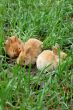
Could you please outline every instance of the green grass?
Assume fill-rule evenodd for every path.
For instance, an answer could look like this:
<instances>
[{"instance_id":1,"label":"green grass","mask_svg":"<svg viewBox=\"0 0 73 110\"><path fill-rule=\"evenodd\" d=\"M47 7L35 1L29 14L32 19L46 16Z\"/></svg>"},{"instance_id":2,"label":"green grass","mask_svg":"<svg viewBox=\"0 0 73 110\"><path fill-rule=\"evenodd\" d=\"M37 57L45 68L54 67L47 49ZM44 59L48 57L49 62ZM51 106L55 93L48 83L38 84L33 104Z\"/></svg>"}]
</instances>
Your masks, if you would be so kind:
<instances>
[{"instance_id":1,"label":"green grass","mask_svg":"<svg viewBox=\"0 0 73 110\"><path fill-rule=\"evenodd\" d=\"M0 110L73 110L73 0L1 0L0 3ZM12 63L8 63L7 58L5 54L3 49L5 40L6 40L7 36L11 36L12 35L18 35L18 37L22 39L24 42L31 37L37 38L42 40L44 43L44 49L48 49L52 47L55 43L59 43L61 47L68 55L67 59L61 64L57 70L53 72L49 72L45 74L44 72L39 72L38 70L32 69L32 67L27 68L17 66L17 65ZM35 70L36 75L32 75Z\"/></svg>"}]
</instances>

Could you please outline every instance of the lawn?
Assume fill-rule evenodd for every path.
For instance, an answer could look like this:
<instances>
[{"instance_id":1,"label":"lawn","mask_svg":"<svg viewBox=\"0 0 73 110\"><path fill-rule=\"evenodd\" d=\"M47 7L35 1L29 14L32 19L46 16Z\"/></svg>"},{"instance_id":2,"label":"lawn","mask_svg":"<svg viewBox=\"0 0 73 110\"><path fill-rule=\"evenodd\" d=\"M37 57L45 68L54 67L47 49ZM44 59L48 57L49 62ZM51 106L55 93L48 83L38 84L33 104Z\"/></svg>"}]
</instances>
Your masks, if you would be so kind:
<instances>
[{"instance_id":1,"label":"lawn","mask_svg":"<svg viewBox=\"0 0 73 110\"><path fill-rule=\"evenodd\" d=\"M73 110L73 0L0 0L0 110ZM4 43L8 36L12 36L10 35L16 35L25 42L26 41L31 37L37 38L44 42L44 49L49 49L56 43L60 44L61 49L65 51L67 53L67 57L59 66L55 71L53 71L45 73L43 71L39 71L32 65L26 68L25 66L23 67L18 66L15 61L7 57L4 51Z\"/></svg>"}]
</instances>

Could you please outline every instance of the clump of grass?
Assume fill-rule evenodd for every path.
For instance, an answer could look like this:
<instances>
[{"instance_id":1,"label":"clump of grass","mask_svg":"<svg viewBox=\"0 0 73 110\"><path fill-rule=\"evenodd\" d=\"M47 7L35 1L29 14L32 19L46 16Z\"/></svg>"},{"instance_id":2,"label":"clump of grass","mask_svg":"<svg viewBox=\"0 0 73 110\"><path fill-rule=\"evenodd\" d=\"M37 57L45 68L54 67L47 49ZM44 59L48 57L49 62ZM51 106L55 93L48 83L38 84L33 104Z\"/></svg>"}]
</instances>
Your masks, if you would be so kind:
<instances>
[{"instance_id":1,"label":"clump of grass","mask_svg":"<svg viewBox=\"0 0 73 110\"><path fill-rule=\"evenodd\" d=\"M5 109L12 110L40 110L72 110L73 108L73 80L73 74L72 76L73 70L73 47L72 49L73 41L73 1L71 0L24 0L11 0L13 1L7 0L1 0L0 5L0 109L3 110L7 110ZM66 60L60 65L59 66L56 71L52 72L45 73L42 71L40 72L32 67L29 66L27 69L25 67L21 67L11 62L11 63L7 62L7 57L3 52L3 48L5 39L8 38L5 36L10 36L12 35L18 35L18 37L22 39L24 42L31 37L37 38L42 40L44 44L44 49L48 49L52 47L55 43L59 43L62 49L67 52L68 56ZM33 75L33 74L35 70L36 75Z\"/></svg>"}]
</instances>

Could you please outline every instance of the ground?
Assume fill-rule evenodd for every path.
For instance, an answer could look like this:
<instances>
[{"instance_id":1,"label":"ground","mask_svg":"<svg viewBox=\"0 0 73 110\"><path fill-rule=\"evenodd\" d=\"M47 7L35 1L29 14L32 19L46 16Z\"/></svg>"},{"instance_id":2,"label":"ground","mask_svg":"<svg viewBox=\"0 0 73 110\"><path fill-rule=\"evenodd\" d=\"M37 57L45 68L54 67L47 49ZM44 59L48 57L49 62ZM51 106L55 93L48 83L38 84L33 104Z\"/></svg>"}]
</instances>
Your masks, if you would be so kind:
<instances>
[{"instance_id":1,"label":"ground","mask_svg":"<svg viewBox=\"0 0 73 110\"><path fill-rule=\"evenodd\" d=\"M0 3L0 110L73 110L73 0L1 0ZM35 68L30 66L27 68L16 65L15 60L12 60L8 58L5 54L4 49L4 43L8 36L12 36L10 35L16 35L25 42L26 41L31 37L37 38L43 41L44 45L44 49L50 49L55 43L59 43L61 48L62 49L67 53L67 57L66 59L55 71L46 73L45 74L42 70L41 72L36 69L36 66Z\"/></svg>"}]
</instances>

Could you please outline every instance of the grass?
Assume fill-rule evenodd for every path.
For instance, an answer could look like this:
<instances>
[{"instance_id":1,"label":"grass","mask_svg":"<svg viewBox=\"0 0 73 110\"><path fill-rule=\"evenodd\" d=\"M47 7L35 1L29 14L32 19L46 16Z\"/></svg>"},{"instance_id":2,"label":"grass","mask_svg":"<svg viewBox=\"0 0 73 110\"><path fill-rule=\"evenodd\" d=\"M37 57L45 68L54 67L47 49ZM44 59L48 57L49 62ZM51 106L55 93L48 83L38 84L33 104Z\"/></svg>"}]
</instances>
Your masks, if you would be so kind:
<instances>
[{"instance_id":1,"label":"grass","mask_svg":"<svg viewBox=\"0 0 73 110\"><path fill-rule=\"evenodd\" d=\"M1 0L0 3L0 110L73 110L73 0L5 0ZM3 49L5 40L6 40L7 36L11 36L12 35L16 35L20 38L25 42L26 41L31 37L37 38L42 40L44 44L44 49L48 49L52 47L55 43L59 43L61 47L68 55L67 59L60 65L59 65L58 69L53 72L49 72L45 74L43 71L39 72L35 67L34 71L30 65L27 69L24 67L20 67L17 65L12 63L8 63L7 58L5 54ZM37 75L33 75L33 72L37 73L35 74Z\"/></svg>"}]
</instances>

